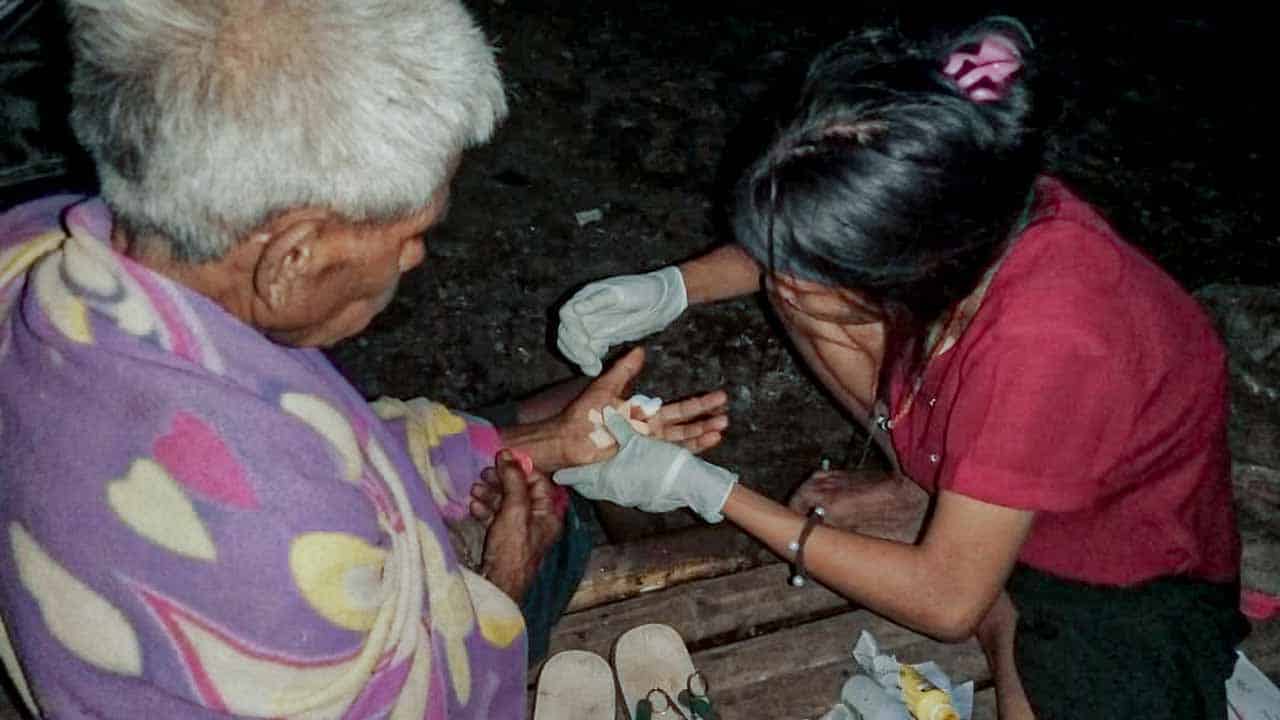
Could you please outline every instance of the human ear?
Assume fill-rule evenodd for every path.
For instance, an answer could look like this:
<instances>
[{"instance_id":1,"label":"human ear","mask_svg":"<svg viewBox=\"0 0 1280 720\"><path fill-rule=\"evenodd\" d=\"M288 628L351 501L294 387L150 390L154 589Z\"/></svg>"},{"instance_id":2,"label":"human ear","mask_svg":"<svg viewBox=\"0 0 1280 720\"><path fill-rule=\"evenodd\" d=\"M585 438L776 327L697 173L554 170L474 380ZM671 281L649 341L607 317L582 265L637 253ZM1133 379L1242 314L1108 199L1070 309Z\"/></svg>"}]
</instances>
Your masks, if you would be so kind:
<instances>
[{"instance_id":1,"label":"human ear","mask_svg":"<svg viewBox=\"0 0 1280 720\"><path fill-rule=\"evenodd\" d=\"M279 218L251 235L250 241L264 245L254 269L254 291L258 301L274 312L279 312L303 293L305 285L322 270L320 248L325 219L308 213Z\"/></svg>"}]
</instances>

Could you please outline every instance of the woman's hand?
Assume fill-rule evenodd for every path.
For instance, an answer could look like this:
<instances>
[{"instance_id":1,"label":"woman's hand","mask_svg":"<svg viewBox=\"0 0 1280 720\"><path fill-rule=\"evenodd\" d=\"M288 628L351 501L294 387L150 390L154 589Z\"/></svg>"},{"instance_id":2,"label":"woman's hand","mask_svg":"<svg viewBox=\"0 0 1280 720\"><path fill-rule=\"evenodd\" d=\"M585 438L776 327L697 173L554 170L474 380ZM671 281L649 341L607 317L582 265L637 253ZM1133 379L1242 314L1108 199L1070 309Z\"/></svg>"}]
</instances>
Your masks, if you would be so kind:
<instances>
[{"instance_id":1,"label":"woman's hand","mask_svg":"<svg viewBox=\"0 0 1280 720\"><path fill-rule=\"evenodd\" d=\"M563 528L563 514L556 509L555 494L563 491L552 484L546 476L536 470L527 476L509 451L504 451L497 456L496 466L484 470L479 481L473 485L470 509L473 517L488 524L480 573L517 602L521 601L534 579L543 556L557 540Z\"/></svg>"},{"instance_id":2,"label":"woman's hand","mask_svg":"<svg viewBox=\"0 0 1280 720\"><path fill-rule=\"evenodd\" d=\"M814 506L823 506L825 513L825 522L830 526L876 537L910 543L917 538L928 504L928 494L911 482L882 470L849 471L831 470L814 472L795 492L789 502L791 509L806 515Z\"/></svg>"},{"instance_id":3,"label":"woman's hand","mask_svg":"<svg viewBox=\"0 0 1280 720\"><path fill-rule=\"evenodd\" d=\"M619 444L619 452L607 461L560 470L555 475L555 483L572 487L588 498L608 501L627 507L635 507L648 512L664 512L686 506L711 523L723 520L721 509L737 481L736 474L695 457L688 448L640 435L614 407L606 407L602 413L604 424Z\"/></svg>"},{"instance_id":4,"label":"woman's hand","mask_svg":"<svg viewBox=\"0 0 1280 720\"><path fill-rule=\"evenodd\" d=\"M618 276L591 283L580 290L559 310L558 347L567 358L580 366L585 374L595 376L602 372L601 360L609 348L622 342L636 340L664 329L688 307L688 301L683 275L678 267L669 266L650 273Z\"/></svg>"}]
</instances>

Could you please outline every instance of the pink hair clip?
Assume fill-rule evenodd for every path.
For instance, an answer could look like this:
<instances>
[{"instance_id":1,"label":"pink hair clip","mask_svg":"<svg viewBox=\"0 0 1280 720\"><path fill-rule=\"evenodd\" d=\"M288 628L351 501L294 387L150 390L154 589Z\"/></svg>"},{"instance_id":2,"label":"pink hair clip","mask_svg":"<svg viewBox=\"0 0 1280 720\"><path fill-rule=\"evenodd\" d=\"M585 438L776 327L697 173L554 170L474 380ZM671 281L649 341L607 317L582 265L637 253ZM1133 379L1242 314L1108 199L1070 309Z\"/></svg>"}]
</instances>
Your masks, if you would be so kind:
<instances>
[{"instance_id":1,"label":"pink hair clip","mask_svg":"<svg viewBox=\"0 0 1280 720\"><path fill-rule=\"evenodd\" d=\"M1007 82L1022 66L1021 53L1016 44L1007 37L997 34L984 37L976 52L953 51L942 71L954 80L959 88L967 94L972 101L980 103L1002 99L1007 88Z\"/></svg>"}]
</instances>

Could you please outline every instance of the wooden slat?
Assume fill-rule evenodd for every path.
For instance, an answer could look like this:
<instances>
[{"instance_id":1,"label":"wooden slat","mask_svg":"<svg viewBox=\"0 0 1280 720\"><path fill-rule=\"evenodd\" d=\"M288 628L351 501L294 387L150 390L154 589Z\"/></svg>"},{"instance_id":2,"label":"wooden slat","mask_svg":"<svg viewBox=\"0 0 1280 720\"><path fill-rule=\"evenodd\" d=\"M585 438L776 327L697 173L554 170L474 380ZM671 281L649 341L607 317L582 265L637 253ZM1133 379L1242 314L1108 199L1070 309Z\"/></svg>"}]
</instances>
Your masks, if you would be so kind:
<instances>
[{"instance_id":1,"label":"wooden slat","mask_svg":"<svg viewBox=\"0 0 1280 720\"><path fill-rule=\"evenodd\" d=\"M978 687L974 720L992 720L995 716L995 703L985 660L975 641L956 645L940 644L864 611L854 610L839 596L815 584L798 590L787 585L788 567L777 562L725 576L701 580L566 615L552 637L552 652L574 648L592 650L608 659L617 636L634 626L648 622L663 622L676 627L693 651L695 663L715 684L714 694L725 718L816 718L830 706L852 667L850 652L862 628L871 632L885 650L908 662L935 660L958 682L972 678ZM1267 676L1280 679L1280 621L1257 626L1240 648Z\"/></svg>"},{"instance_id":2,"label":"wooden slat","mask_svg":"<svg viewBox=\"0 0 1280 720\"><path fill-rule=\"evenodd\" d=\"M789 567L774 563L754 569L695 582L566 615L553 634L551 652L584 648L610 659L612 647L620 633L645 622L660 622L672 625L685 639L699 668L714 680L716 701L725 708L724 717L800 717L824 703L829 707L851 667L851 651L861 629L869 629L885 649L908 661L936 660L955 678L986 680L986 663L975 642L956 646L935 642L864 611L851 610L846 600L815 583L800 589L788 585Z\"/></svg>"},{"instance_id":3,"label":"wooden slat","mask_svg":"<svg viewBox=\"0 0 1280 720\"><path fill-rule=\"evenodd\" d=\"M788 566L775 564L702 581L567 615L561 621L552 636L551 653L571 649L588 650L609 658L616 638L628 629L644 623L661 622L673 626L694 650L714 644L744 639L781 625L800 623L849 609L848 601L815 583L799 589L788 585Z\"/></svg>"},{"instance_id":4,"label":"wooden slat","mask_svg":"<svg viewBox=\"0 0 1280 720\"><path fill-rule=\"evenodd\" d=\"M857 611L762 638L695 654L695 664L711 677L727 678L714 693L724 717L812 718L820 716L832 703L852 666L848 656L840 652L863 627L872 633L885 650L908 662L937 661L955 682L973 679L976 686L974 720L994 720L996 716L995 696L981 649L973 641L957 646L937 643L863 611ZM1280 683L1280 620L1257 626L1240 648L1268 677Z\"/></svg>"},{"instance_id":5,"label":"wooden slat","mask_svg":"<svg viewBox=\"0 0 1280 720\"><path fill-rule=\"evenodd\" d=\"M939 643L889 622L865 610L857 610L756 638L714 648L693 654L695 664L714 684L714 695L726 718L742 717L801 718L820 714L834 702L842 682L852 668L851 650L862 630L871 632L883 650L906 662L936 661L955 682L971 680L980 685L988 685L989 679L985 658L975 640L959 644Z\"/></svg>"},{"instance_id":6,"label":"wooden slat","mask_svg":"<svg viewBox=\"0 0 1280 720\"><path fill-rule=\"evenodd\" d=\"M825 670L781 678L776 686L754 686L722 698L717 695L716 699L725 720L764 718L787 720L794 718L811 719L821 717L835 702L839 688L847 677L847 667L845 672L833 675ZM975 691L972 720L997 720L997 708L994 688L986 687Z\"/></svg>"},{"instance_id":7,"label":"wooden slat","mask_svg":"<svg viewBox=\"0 0 1280 720\"><path fill-rule=\"evenodd\" d=\"M997 720L997 707L995 691L991 686L975 693L972 720Z\"/></svg>"},{"instance_id":8,"label":"wooden slat","mask_svg":"<svg viewBox=\"0 0 1280 720\"><path fill-rule=\"evenodd\" d=\"M570 603L569 612L581 610L637 596L690 581L720 576L761 565L777 559L751 538L732 527L719 525L699 527L618 545L608 545L597 548L593 551L583 580Z\"/></svg>"}]
</instances>

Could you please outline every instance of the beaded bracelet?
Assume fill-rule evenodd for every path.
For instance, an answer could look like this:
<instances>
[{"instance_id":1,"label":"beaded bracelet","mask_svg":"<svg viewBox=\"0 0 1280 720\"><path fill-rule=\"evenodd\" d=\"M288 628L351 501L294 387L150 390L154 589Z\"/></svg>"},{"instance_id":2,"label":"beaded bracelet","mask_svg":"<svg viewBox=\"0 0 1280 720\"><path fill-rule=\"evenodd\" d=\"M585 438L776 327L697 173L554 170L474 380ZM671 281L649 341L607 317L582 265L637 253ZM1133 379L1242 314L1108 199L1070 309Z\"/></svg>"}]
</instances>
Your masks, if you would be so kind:
<instances>
[{"instance_id":1,"label":"beaded bracelet","mask_svg":"<svg viewBox=\"0 0 1280 720\"><path fill-rule=\"evenodd\" d=\"M788 549L795 555L795 571L789 582L796 588L806 585L807 577L803 556L804 546L816 525L824 523L825 509L820 506L815 506L809 513L806 522L799 535L798 539L788 545Z\"/></svg>"}]
</instances>

